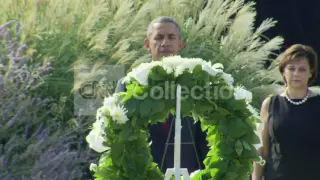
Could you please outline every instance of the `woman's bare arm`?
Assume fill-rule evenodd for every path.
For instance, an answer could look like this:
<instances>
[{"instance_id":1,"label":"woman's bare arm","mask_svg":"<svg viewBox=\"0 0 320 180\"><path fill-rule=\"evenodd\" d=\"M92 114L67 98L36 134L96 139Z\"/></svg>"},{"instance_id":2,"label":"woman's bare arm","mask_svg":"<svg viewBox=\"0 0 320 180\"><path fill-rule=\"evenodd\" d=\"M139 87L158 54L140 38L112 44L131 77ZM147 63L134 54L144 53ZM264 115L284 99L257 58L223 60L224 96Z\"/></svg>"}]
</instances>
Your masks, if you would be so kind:
<instances>
[{"instance_id":1,"label":"woman's bare arm","mask_svg":"<svg viewBox=\"0 0 320 180\"><path fill-rule=\"evenodd\" d=\"M265 160L266 160L268 156L269 144L269 133L268 116L268 112L270 101L270 96L263 101L260 112L260 118L264 125L263 129L261 133L262 139L262 147L258 149L258 151L261 157ZM255 162L254 163L254 170L252 176L252 180L261 180L263 175L264 166L262 166L259 164Z\"/></svg>"}]
</instances>

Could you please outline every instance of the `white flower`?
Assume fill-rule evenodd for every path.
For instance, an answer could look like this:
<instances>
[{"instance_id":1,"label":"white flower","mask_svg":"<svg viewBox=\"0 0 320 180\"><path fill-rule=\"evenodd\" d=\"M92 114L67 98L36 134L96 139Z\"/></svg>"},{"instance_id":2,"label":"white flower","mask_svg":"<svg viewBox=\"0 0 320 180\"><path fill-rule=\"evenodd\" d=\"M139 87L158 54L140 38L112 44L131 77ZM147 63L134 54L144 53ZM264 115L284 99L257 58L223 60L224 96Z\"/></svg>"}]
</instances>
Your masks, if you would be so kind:
<instances>
[{"instance_id":1,"label":"white flower","mask_svg":"<svg viewBox=\"0 0 320 180\"><path fill-rule=\"evenodd\" d=\"M222 77L227 84L231 86L232 86L232 85L234 81L233 77L229 74L225 73L224 74L223 72Z\"/></svg>"},{"instance_id":2,"label":"white flower","mask_svg":"<svg viewBox=\"0 0 320 180\"><path fill-rule=\"evenodd\" d=\"M217 76L215 75L219 72L215 70L217 69L215 69L210 66L203 64L202 67L202 69L208 73L212 76Z\"/></svg>"},{"instance_id":3,"label":"white flower","mask_svg":"<svg viewBox=\"0 0 320 180\"><path fill-rule=\"evenodd\" d=\"M201 59L197 58L188 59L186 58L182 63L178 64L176 68L175 69L175 77L177 77L182 74L185 70L187 70L191 73L192 73L195 67L195 66L199 65L203 66L202 65L205 61Z\"/></svg>"},{"instance_id":4,"label":"white flower","mask_svg":"<svg viewBox=\"0 0 320 180\"><path fill-rule=\"evenodd\" d=\"M224 67L221 63L214 63L216 64L212 65L212 68L219 69L223 71Z\"/></svg>"},{"instance_id":5,"label":"white flower","mask_svg":"<svg viewBox=\"0 0 320 180\"><path fill-rule=\"evenodd\" d=\"M91 163L89 169L91 171L96 172L97 170L97 164Z\"/></svg>"},{"instance_id":6,"label":"white flower","mask_svg":"<svg viewBox=\"0 0 320 180\"><path fill-rule=\"evenodd\" d=\"M201 59L197 58L191 58L193 59L189 59L185 61L184 65L185 69L188 69L190 73L192 73L195 67L195 66L199 65L203 66L202 65L205 61Z\"/></svg>"},{"instance_id":7,"label":"white flower","mask_svg":"<svg viewBox=\"0 0 320 180\"><path fill-rule=\"evenodd\" d=\"M115 121L120 124L122 124L127 123L125 122L129 120L127 116L126 115L127 111L123 106L117 105L114 109L110 109L110 115L114 121Z\"/></svg>"},{"instance_id":8,"label":"white flower","mask_svg":"<svg viewBox=\"0 0 320 180\"><path fill-rule=\"evenodd\" d=\"M102 136L106 133L104 133L104 128L108 126L107 118L103 115L107 109L106 107L102 107L97 110L96 119L96 120L93 124L93 128L89 133L86 138L86 140L88 143L90 148L91 148L100 153L109 149L110 148L105 146L104 147L103 142L107 140Z\"/></svg>"},{"instance_id":9,"label":"white flower","mask_svg":"<svg viewBox=\"0 0 320 180\"><path fill-rule=\"evenodd\" d=\"M86 138L86 140L88 143L90 148L94 150L99 153L101 153L109 149L110 149L110 148L103 145L104 140L105 141L103 137L100 132L94 129L92 129Z\"/></svg>"},{"instance_id":10,"label":"white flower","mask_svg":"<svg viewBox=\"0 0 320 180\"><path fill-rule=\"evenodd\" d=\"M114 96L106 97L104 99L104 104L103 102L104 107L108 108L109 109L113 108L115 107L117 102L118 102L118 98L117 94L112 95Z\"/></svg>"},{"instance_id":11,"label":"white flower","mask_svg":"<svg viewBox=\"0 0 320 180\"><path fill-rule=\"evenodd\" d=\"M192 178L197 174L201 172L201 170L199 169L195 171L190 174L190 178Z\"/></svg>"},{"instance_id":12,"label":"white flower","mask_svg":"<svg viewBox=\"0 0 320 180\"><path fill-rule=\"evenodd\" d=\"M174 72L174 76L177 77L182 74L183 74L183 73L186 68L183 66L180 66L176 67L176 68Z\"/></svg>"},{"instance_id":13,"label":"white flower","mask_svg":"<svg viewBox=\"0 0 320 180\"><path fill-rule=\"evenodd\" d=\"M234 89L235 93L234 95L236 100L243 99L245 99L246 102L249 103L252 101L252 94L251 92L246 90L242 87L237 87Z\"/></svg>"},{"instance_id":14,"label":"white flower","mask_svg":"<svg viewBox=\"0 0 320 180\"><path fill-rule=\"evenodd\" d=\"M181 64L182 64L187 60L180 57L182 56L167 56L169 57L164 57L162 61L163 63L163 67L166 71L169 74L173 73L174 69Z\"/></svg>"},{"instance_id":15,"label":"white flower","mask_svg":"<svg viewBox=\"0 0 320 180\"><path fill-rule=\"evenodd\" d=\"M103 115L108 112L108 108L104 106L103 106L97 110L96 118L96 122L93 125L95 129L97 129L99 125L99 128L103 128L103 126L106 127L107 125L107 118Z\"/></svg>"},{"instance_id":16,"label":"white flower","mask_svg":"<svg viewBox=\"0 0 320 180\"><path fill-rule=\"evenodd\" d=\"M99 134L104 134L104 131L103 131L106 126L107 128L108 123L107 122L107 118L103 116L99 119L98 118L94 124L93 122L93 128L95 131L101 133Z\"/></svg>"},{"instance_id":17,"label":"white flower","mask_svg":"<svg viewBox=\"0 0 320 180\"><path fill-rule=\"evenodd\" d=\"M152 68L159 65L162 66L162 62L160 61L152 61L154 62L147 63L143 63L141 64L137 67L133 69L132 70L132 71L128 73L126 77L123 79L122 83L127 82L125 83L129 83L131 79L132 78L136 79L141 85L148 85L148 75L149 73Z\"/></svg>"}]
</instances>

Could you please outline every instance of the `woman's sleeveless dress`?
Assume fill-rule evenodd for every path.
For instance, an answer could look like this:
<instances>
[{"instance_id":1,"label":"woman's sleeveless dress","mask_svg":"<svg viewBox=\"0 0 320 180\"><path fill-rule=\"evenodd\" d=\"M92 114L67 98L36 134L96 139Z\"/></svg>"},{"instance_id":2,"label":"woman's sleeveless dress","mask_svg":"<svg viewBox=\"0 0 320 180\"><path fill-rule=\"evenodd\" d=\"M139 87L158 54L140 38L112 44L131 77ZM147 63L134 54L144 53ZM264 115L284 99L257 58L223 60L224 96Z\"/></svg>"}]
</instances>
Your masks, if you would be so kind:
<instances>
[{"instance_id":1,"label":"woman's sleeveless dress","mask_svg":"<svg viewBox=\"0 0 320 180\"><path fill-rule=\"evenodd\" d=\"M319 95L311 97L304 103L300 105L294 105L287 101L285 97L278 95L271 97L269 112L269 125L270 145L269 154L265 170L265 180L320 180L320 97ZM298 101L302 99L296 99L293 101Z\"/></svg>"}]
</instances>

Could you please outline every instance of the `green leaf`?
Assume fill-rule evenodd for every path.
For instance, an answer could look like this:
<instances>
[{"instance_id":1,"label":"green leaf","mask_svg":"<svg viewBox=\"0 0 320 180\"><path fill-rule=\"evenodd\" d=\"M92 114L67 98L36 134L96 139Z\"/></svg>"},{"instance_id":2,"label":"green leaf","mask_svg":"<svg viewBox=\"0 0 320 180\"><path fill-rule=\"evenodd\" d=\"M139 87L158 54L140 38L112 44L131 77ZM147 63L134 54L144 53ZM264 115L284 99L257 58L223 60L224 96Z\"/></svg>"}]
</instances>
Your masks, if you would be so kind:
<instances>
[{"instance_id":1,"label":"green leaf","mask_svg":"<svg viewBox=\"0 0 320 180\"><path fill-rule=\"evenodd\" d=\"M133 92L132 90L133 95L140 97L145 97L143 95L147 93L148 92L148 88L140 85L136 85L133 90Z\"/></svg>"},{"instance_id":2,"label":"green leaf","mask_svg":"<svg viewBox=\"0 0 320 180\"><path fill-rule=\"evenodd\" d=\"M125 144L123 143L114 143L116 144L112 144L111 147L111 152L112 162L117 165L121 165L122 163L122 156L124 152Z\"/></svg>"},{"instance_id":3,"label":"green leaf","mask_svg":"<svg viewBox=\"0 0 320 180\"><path fill-rule=\"evenodd\" d=\"M258 136L253 132L247 134L242 137L242 140L247 142L249 144L259 144L260 142L260 140Z\"/></svg>"},{"instance_id":4,"label":"green leaf","mask_svg":"<svg viewBox=\"0 0 320 180\"><path fill-rule=\"evenodd\" d=\"M200 65L196 65L193 70L193 74L198 74L202 72L202 66Z\"/></svg>"},{"instance_id":5,"label":"green leaf","mask_svg":"<svg viewBox=\"0 0 320 180\"><path fill-rule=\"evenodd\" d=\"M251 150L243 151L242 157L244 157L249 160L259 161L259 158L258 153L253 147Z\"/></svg>"},{"instance_id":6,"label":"green leaf","mask_svg":"<svg viewBox=\"0 0 320 180\"><path fill-rule=\"evenodd\" d=\"M130 123L129 123L125 124L125 125L122 131L119 136L119 142L123 142L127 141L133 131L132 126L131 128Z\"/></svg>"},{"instance_id":7,"label":"green leaf","mask_svg":"<svg viewBox=\"0 0 320 180\"><path fill-rule=\"evenodd\" d=\"M167 74L163 67L159 66L156 66L152 68L148 76L150 79L156 81L165 80L165 77Z\"/></svg>"},{"instance_id":8,"label":"green leaf","mask_svg":"<svg viewBox=\"0 0 320 180\"><path fill-rule=\"evenodd\" d=\"M234 138L239 138L244 135L251 131L250 130L244 122L240 119L229 119L226 121L221 121L220 126L222 132L228 134L228 135L233 137Z\"/></svg>"},{"instance_id":9,"label":"green leaf","mask_svg":"<svg viewBox=\"0 0 320 180\"><path fill-rule=\"evenodd\" d=\"M223 155L231 155L234 151L232 147L225 141L221 141L223 142L220 142L218 147L219 149L219 153Z\"/></svg>"},{"instance_id":10,"label":"green leaf","mask_svg":"<svg viewBox=\"0 0 320 180\"><path fill-rule=\"evenodd\" d=\"M128 141L133 141L138 139L139 134L138 133L134 133L132 134L128 137Z\"/></svg>"},{"instance_id":11,"label":"green leaf","mask_svg":"<svg viewBox=\"0 0 320 180\"><path fill-rule=\"evenodd\" d=\"M237 140L235 144L235 150L238 156L242 156L241 155L243 151L243 147L242 144L240 140Z\"/></svg>"},{"instance_id":12,"label":"green leaf","mask_svg":"<svg viewBox=\"0 0 320 180\"><path fill-rule=\"evenodd\" d=\"M207 130L209 127L209 126L202 123L200 124L201 126L201 128L203 132Z\"/></svg>"},{"instance_id":13,"label":"green leaf","mask_svg":"<svg viewBox=\"0 0 320 180\"><path fill-rule=\"evenodd\" d=\"M141 100L140 103L140 116L142 117L146 117L150 116L152 112L151 113L152 108L152 104L153 104L151 99L144 99L146 100Z\"/></svg>"},{"instance_id":14,"label":"green leaf","mask_svg":"<svg viewBox=\"0 0 320 180\"><path fill-rule=\"evenodd\" d=\"M209 116L210 119L208 120L213 120L217 121L226 120L226 115L222 114L218 112L212 112L214 113L210 113Z\"/></svg>"},{"instance_id":15,"label":"green leaf","mask_svg":"<svg viewBox=\"0 0 320 180\"><path fill-rule=\"evenodd\" d=\"M231 114L227 109L219 107L219 108L216 109L217 112L221 114L226 116L227 115Z\"/></svg>"},{"instance_id":16,"label":"green leaf","mask_svg":"<svg viewBox=\"0 0 320 180\"><path fill-rule=\"evenodd\" d=\"M215 102L208 97L206 97L206 98L209 104L210 102L211 106L212 104L215 110L217 107L218 107L216 103L217 102Z\"/></svg>"},{"instance_id":17,"label":"green leaf","mask_svg":"<svg viewBox=\"0 0 320 180\"><path fill-rule=\"evenodd\" d=\"M158 100L154 100L152 103L152 113L156 113L163 112L166 106L165 103L166 102L162 99Z\"/></svg>"},{"instance_id":18,"label":"green leaf","mask_svg":"<svg viewBox=\"0 0 320 180\"><path fill-rule=\"evenodd\" d=\"M184 71L184 73L178 77L177 78L176 83L177 81L177 85L178 84L190 87L195 86L196 84L195 80L193 79L193 75L187 71Z\"/></svg>"},{"instance_id":19,"label":"green leaf","mask_svg":"<svg viewBox=\"0 0 320 180\"><path fill-rule=\"evenodd\" d=\"M131 125L134 127L136 127L137 121L137 116L136 118L135 116L131 118Z\"/></svg>"},{"instance_id":20,"label":"green leaf","mask_svg":"<svg viewBox=\"0 0 320 180\"><path fill-rule=\"evenodd\" d=\"M245 110L247 106L245 100L243 99L239 99L241 100L233 100L232 103L232 109L238 111L243 111Z\"/></svg>"},{"instance_id":21,"label":"green leaf","mask_svg":"<svg viewBox=\"0 0 320 180\"><path fill-rule=\"evenodd\" d=\"M156 180L162 180L164 179L164 175L162 173L159 169L157 164L156 163L152 163L149 167L149 168L147 172L147 177L149 177L149 179Z\"/></svg>"},{"instance_id":22,"label":"green leaf","mask_svg":"<svg viewBox=\"0 0 320 180\"><path fill-rule=\"evenodd\" d=\"M206 119L203 119L201 122L205 125L216 125L220 122L219 121L218 119L208 119L210 120Z\"/></svg>"},{"instance_id":23,"label":"green leaf","mask_svg":"<svg viewBox=\"0 0 320 180\"><path fill-rule=\"evenodd\" d=\"M245 141L242 141L243 147L247 150L251 150L251 148L249 144Z\"/></svg>"},{"instance_id":24,"label":"green leaf","mask_svg":"<svg viewBox=\"0 0 320 180\"><path fill-rule=\"evenodd\" d=\"M211 104L205 101L196 101L195 106L195 111L199 113L204 112L208 112L209 110L209 112L213 110L214 108L215 107Z\"/></svg>"},{"instance_id":25,"label":"green leaf","mask_svg":"<svg viewBox=\"0 0 320 180\"><path fill-rule=\"evenodd\" d=\"M236 180L239 176L239 174L235 172L228 172L224 178L227 180Z\"/></svg>"},{"instance_id":26,"label":"green leaf","mask_svg":"<svg viewBox=\"0 0 320 180\"><path fill-rule=\"evenodd\" d=\"M209 162L207 162L207 163L210 169L211 168L218 168L220 171L227 172L228 166L228 160L222 160L217 156L213 156L210 158L208 158Z\"/></svg>"},{"instance_id":27,"label":"green leaf","mask_svg":"<svg viewBox=\"0 0 320 180\"><path fill-rule=\"evenodd\" d=\"M127 115L129 117L131 117L138 114L136 113L139 112L139 101L135 99L130 99L126 101L124 105L124 107L128 110Z\"/></svg>"},{"instance_id":28,"label":"green leaf","mask_svg":"<svg viewBox=\"0 0 320 180\"><path fill-rule=\"evenodd\" d=\"M184 116L190 115L191 112L193 108L193 104L194 106L192 99L183 99L181 102L181 112L183 115Z\"/></svg>"}]
</instances>

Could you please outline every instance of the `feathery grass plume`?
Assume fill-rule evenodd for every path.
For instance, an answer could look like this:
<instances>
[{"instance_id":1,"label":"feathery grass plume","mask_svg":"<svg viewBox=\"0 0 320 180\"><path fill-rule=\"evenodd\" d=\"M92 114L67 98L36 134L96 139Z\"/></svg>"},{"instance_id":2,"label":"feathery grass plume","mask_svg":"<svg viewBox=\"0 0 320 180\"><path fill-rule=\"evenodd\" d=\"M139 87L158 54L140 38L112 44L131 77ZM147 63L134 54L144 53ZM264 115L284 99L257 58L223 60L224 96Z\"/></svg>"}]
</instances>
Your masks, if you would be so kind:
<instances>
[{"instance_id":1,"label":"feathery grass plume","mask_svg":"<svg viewBox=\"0 0 320 180\"><path fill-rule=\"evenodd\" d=\"M50 1L43 0L17 1L9 1L1 0L0 15L0 22L6 22L13 19L19 19L25 28L23 37L28 37L28 42L40 58L45 55L52 57L54 70L46 91L56 98L63 96L69 98L67 102L72 102L73 76L70 70L75 62L89 65L98 61L102 61L106 64L125 64L133 67L142 62L151 61L142 41L146 38L146 29L150 21L159 16L171 16L180 24L183 32L183 38L186 42L185 47L179 54L186 57L198 57L209 61L222 63L226 68L226 72L230 73L236 78L236 82L243 85L250 90L254 87L269 83L275 80L273 76L265 76L269 70L264 69L263 63L274 51L279 49L283 41L279 36L269 40L263 37L263 33L275 25L275 21L266 18L255 31L253 26L256 14L253 2L246 3L242 0L143 0L98 0L94 1L84 0L74 0L66 1L62 0ZM73 105L69 103L68 108L72 112ZM71 113L65 117L72 117Z\"/></svg>"}]
</instances>

